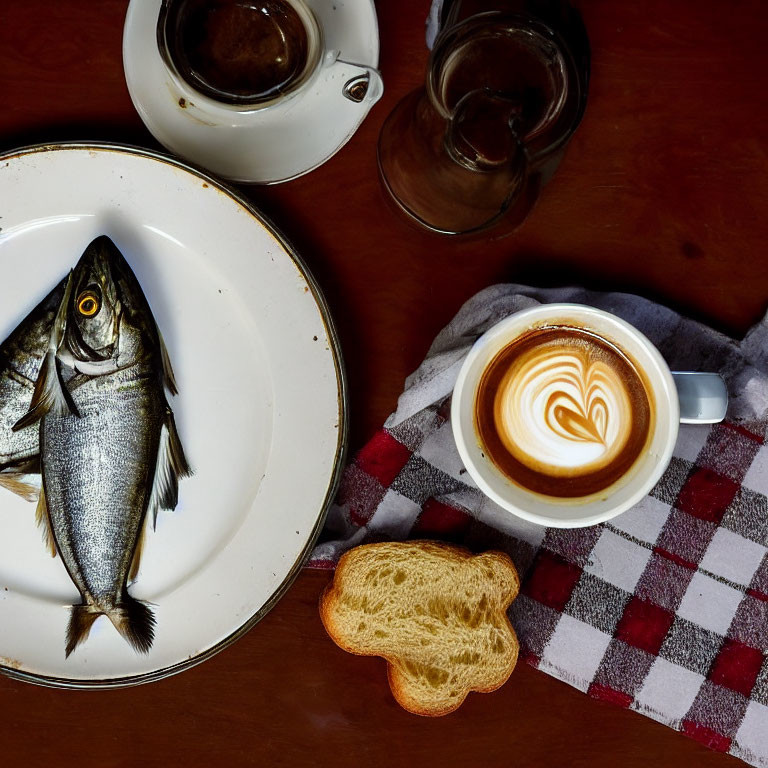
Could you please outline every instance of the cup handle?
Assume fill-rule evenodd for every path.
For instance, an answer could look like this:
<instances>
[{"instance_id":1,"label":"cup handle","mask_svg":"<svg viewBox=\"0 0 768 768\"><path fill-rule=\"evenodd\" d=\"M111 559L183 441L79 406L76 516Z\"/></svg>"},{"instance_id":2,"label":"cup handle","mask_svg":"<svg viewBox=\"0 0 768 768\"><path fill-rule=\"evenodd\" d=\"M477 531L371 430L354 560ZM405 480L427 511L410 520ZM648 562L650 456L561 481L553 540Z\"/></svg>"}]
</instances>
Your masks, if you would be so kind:
<instances>
[{"instance_id":1,"label":"cup handle","mask_svg":"<svg viewBox=\"0 0 768 768\"><path fill-rule=\"evenodd\" d=\"M677 389L680 407L680 423L687 424L711 424L723 421L726 414L728 402L728 394L724 380L719 374L713 373L691 372L671 372Z\"/></svg>"},{"instance_id":2,"label":"cup handle","mask_svg":"<svg viewBox=\"0 0 768 768\"><path fill-rule=\"evenodd\" d=\"M338 78L342 85L341 92L346 99L354 103L364 103L369 107L376 103L381 97L383 93L383 80L377 69L364 65L338 59L339 51L327 51L325 57L327 70L333 70L332 75L334 79Z\"/></svg>"}]
</instances>

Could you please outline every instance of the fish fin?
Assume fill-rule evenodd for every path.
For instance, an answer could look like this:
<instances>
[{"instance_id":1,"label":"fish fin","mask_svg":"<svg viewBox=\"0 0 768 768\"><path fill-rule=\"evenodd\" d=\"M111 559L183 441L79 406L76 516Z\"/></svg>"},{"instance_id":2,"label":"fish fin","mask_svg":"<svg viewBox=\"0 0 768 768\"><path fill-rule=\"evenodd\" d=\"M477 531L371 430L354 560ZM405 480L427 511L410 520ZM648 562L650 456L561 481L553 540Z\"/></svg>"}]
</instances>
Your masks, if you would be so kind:
<instances>
[{"instance_id":1,"label":"fish fin","mask_svg":"<svg viewBox=\"0 0 768 768\"><path fill-rule=\"evenodd\" d=\"M50 350L46 355L40 370L28 413L20 418L12 427L12 431L16 432L34 424L49 412L58 415L64 415L72 413L79 417L79 413L72 399L62 382L55 353Z\"/></svg>"},{"instance_id":2,"label":"fish fin","mask_svg":"<svg viewBox=\"0 0 768 768\"><path fill-rule=\"evenodd\" d=\"M137 652L148 653L154 640L154 630L156 623L154 615L149 607L144 603L133 598L124 592L122 601L114 610L107 612L109 619L120 633Z\"/></svg>"},{"instance_id":3,"label":"fish fin","mask_svg":"<svg viewBox=\"0 0 768 768\"><path fill-rule=\"evenodd\" d=\"M44 541L48 550L53 558L56 556L57 551L50 518L44 487L41 487L36 511L36 523L41 527Z\"/></svg>"},{"instance_id":4,"label":"fish fin","mask_svg":"<svg viewBox=\"0 0 768 768\"><path fill-rule=\"evenodd\" d=\"M17 472L8 472L6 473L0 473L0 487L5 488L11 492L30 502L34 501L38 492L36 486L19 479L25 473Z\"/></svg>"},{"instance_id":5,"label":"fish fin","mask_svg":"<svg viewBox=\"0 0 768 768\"><path fill-rule=\"evenodd\" d=\"M68 658L75 648L88 638L92 626L94 622L103 612L93 606L85 604L72 605L67 632L65 653Z\"/></svg>"},{"instance_id":6,"label":"fish fin","mask_svg":"<svg viewBox=\"0 0 768 768\"><path fill-rule=\"evenodd\" d=\"M169 408L166 413L166 425L168 430L171 461L175 472L178 478L188 477L193 474L192 470L188 462L176 427L174 414Z\"/></svg>"},{"instance_id":7,"label":"fish fin","mask_svg":"<svg viewBox=\"0 0 768 768\"><path fill-rule=\"evenodd\" d=\"M156 527L157 516L160 509L169 510L175 509L178 503L178 482L180 478L190 476L192 472L187 461L176 427L172 411L168 408L166 412L166 419L161 431L157 462L153 484L148 507L148 514L152 517L153 527Z\"/></svg>"},{"instance_id":8,"label":"fish fin","mask_svg":"<svg viewBox=\"0 0 768 768\"><path fill-rule=\"evenodd\" d=\"M148 523L146 519L139 534L127 580L129 584L135 581L139 571L141 558L143 554L147 533Z\"/></svg>"},{"instance_id":9,"label":"fish fin","mask_svg":"<svg viewBox=\"0 0 768 768\"><path fill-rule=\"evenodd\" d=\"M161 332L157 330L159 340L161 356L162 367L165 386L172 395L178 395L178 390L177 383L165 342Z\"/></svg>"},{"instance_id":10,"label":"fish fin","mask_svg":"<svg viewBox=\"0 0 768 768\"><path fill-rule=\"evenodd\" d=\"M18 420L12 427L12 431L16 432L37 422L48 412L63 415L70 413L80 416L77 409L61 379L57 354L65 334L68 308L72 292L73 271L68 277L64 294L53 323L48 345L48 349L40 368L34 390L29 412Z\"/></svg>"}]
</instances>

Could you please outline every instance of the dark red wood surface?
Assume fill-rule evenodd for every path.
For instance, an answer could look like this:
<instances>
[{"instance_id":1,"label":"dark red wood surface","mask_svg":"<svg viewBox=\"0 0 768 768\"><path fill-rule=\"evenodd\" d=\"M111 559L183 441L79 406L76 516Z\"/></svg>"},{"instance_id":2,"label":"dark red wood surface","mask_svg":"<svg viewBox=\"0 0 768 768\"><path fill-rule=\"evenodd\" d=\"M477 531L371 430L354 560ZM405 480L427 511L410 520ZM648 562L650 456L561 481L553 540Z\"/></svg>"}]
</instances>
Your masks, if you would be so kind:
<instances>
[{"instance_id":1,"label":"dark red wood surface","mask_svg":"<svg viewBox=\"0 0 768 768\"><path fill-rule=\"evenodd\" d=\"M422 31L429 0L383 0L378 5L386 94L349 144L326 165L304 178L281 186L245 190L301 250L326 293L340 331L351 386L351 450L359 448L392 409L407 374L419 363L435 334L474 292L494 282L574 283L640 292L740 336L764 312L768 298L768 139L766 46L768 10L760 0L646 0L585 0L581 6L593 46L593 73L587 113L563 163L525 226L510 236L458 242L413 230L387 207L376 176L375 143L382 121L398 99L422 82L427 55ZM389 695L382 661L343 654L325 636L317 615L317 598L329 575L305 571L271 614L232 648L182 675L137 689L97 692L58 692L0 678L0 740L3 765L285 765L315 765L724 766L738 763L639 715L600 703L522 664L498 693L471 696L456 714L433 721L402 712ZM0 0L0 149L70 139L120 141L159 149L133 108L123 78L120 41L127 0Z\"/></svg>"}]
</instances>

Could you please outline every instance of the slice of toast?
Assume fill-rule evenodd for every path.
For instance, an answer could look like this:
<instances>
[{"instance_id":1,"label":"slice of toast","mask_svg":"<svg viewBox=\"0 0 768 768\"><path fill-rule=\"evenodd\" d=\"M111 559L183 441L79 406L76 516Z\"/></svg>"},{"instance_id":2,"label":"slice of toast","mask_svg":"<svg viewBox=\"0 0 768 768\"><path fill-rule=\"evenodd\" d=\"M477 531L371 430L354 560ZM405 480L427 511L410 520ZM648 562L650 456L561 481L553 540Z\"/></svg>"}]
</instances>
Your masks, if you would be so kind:
<instances>
[{"instance_id":1,"label":"slice of toast","mask_svg":"<svg viewBox=\"0 0 768 768\"><path fill-rule=\"evenodd\" d=\"M353 548L340 559L334 579L321 596L320 613L323 624L336 645L353 654L382 656L387 660L390 687L397 701L408 711L427 716L444 715L457 709L470 691L489 692L501 686L509 678L518 657L518 641L505 612L519 591L519 576L509 556L495 551L475 556L462 548L430 541L373 543Z\"/></svg>"}]
</instances>

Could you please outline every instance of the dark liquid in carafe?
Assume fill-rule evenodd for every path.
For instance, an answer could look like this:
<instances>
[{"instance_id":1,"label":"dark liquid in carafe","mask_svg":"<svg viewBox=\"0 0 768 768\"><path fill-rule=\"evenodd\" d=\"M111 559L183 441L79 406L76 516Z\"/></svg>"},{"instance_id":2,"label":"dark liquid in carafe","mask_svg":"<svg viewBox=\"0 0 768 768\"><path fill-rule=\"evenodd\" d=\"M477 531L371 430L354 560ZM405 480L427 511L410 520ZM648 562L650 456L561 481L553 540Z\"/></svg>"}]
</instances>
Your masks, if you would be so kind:
<instances>
[{"instance_id":1,"label":"dark liquid in carafe","mask_svg":"<svg viewBox=\"0 0 768 768\"><path fill-rule=\"evenodd\" d=\"M233 103L269 101L287 90L300 79L306 67L309 53L309 41L303 21L292 5L284 0L179 0L175 3L171 0L166 35L170 55L179 74L193 86L216 99Z\"/></svg>"}]
</instances>

